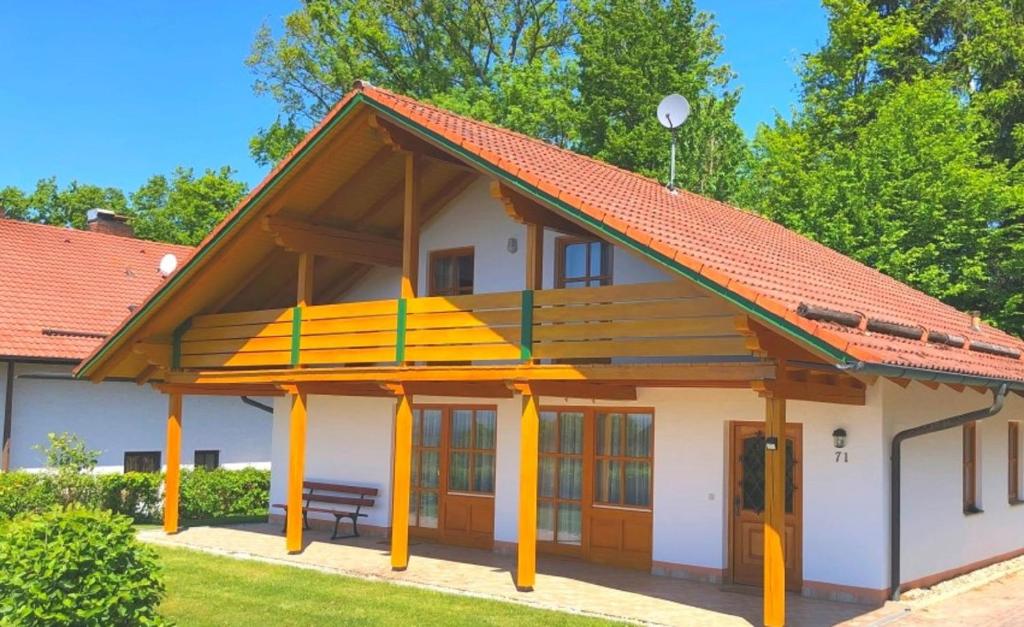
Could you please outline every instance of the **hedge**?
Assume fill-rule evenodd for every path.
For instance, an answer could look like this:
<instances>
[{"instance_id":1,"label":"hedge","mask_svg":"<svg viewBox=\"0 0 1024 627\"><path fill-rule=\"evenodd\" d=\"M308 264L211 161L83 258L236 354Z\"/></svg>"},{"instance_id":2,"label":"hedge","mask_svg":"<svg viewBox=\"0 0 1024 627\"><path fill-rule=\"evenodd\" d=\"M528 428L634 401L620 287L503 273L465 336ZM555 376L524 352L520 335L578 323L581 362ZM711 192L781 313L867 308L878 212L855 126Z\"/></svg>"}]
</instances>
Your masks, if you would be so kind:
<instances>
[{"instance_id":1,"label":"hedge","mask_svg":"<svg viewBox=\"0 0 1024 627\"><path fill-rule=\"evenodd\" d=\"M246 468L239 470L218 469L210 471L204 469L182 470L180 509L182 519L214 519L230 517L260 517L268 514L270 471ZM81 491L89 495L88 501L80 505L109 511L131 517L137 522L156 522L162 517L162 495L163 475L156 473L126 473L122 474L96 474L80 476L76 480L88 482L91 489ZM0 474L0 520L12 518L19 513L40 513L59 503L60 486L58 477L54 474L14 471Z\"/></svg>"}]
</instances>

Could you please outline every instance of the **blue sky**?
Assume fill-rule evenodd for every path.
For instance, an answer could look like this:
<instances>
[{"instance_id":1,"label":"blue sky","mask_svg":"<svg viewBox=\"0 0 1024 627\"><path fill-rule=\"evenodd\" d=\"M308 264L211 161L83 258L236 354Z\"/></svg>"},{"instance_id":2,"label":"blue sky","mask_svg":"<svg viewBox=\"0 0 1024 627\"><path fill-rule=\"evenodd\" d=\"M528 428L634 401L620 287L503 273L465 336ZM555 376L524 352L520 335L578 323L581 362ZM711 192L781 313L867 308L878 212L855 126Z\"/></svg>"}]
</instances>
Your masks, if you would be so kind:
<instances>
[{"instance_id":1,"label":"blue sky","mask_svg":"<svg viewBox=\"0 0 1024 627\"><path fill-rule=\"evenodd\" d=\"M201 169L230 164L251 187L266 173L248 155L248 141L256 129L274 120L274 102L251 94L252 75L243 63L257 29L266 21L275 25L298 4L293 0L235 0L221 3L196 0L150 0L134 2L60 0L53 2L0 2L0 186L13 185L31 190L38 178L56 175L62 184L75 180L133 191L153 174L169 172L179 164ZM816 0L697 0L698 7L715 13L725 42L724 58L738 74L736 84L744 89L737 120L750 135L760 121L770 121L776 110L786 113L796 101L796 73L801 54L816 49L825 38L825 15Z\"/></svg>"}]
</instances>

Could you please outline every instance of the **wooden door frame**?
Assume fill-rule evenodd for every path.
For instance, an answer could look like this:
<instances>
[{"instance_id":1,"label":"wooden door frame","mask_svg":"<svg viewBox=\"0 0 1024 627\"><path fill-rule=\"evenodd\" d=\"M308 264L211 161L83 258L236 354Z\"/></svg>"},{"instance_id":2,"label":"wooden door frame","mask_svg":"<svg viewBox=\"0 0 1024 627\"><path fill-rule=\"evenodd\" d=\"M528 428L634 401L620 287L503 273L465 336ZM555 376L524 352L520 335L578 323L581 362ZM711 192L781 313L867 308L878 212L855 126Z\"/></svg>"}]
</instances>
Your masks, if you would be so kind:
<instances>
[{"instance_id":1,"label":"wooden door frame","mask_svg":"<svg viewBox=\"0 0 1024 627\"><path fill-rule=\"evenodd\" d=\"M727 489L725 507L727 527L726 565L723 580L730 583L735 583L734 561L735 557L735 519L733 503L736 489L735 463L736 447L736 429L744 426L757 427L764 430L764 421L740 420L732 420L727 423L726 435L727 441L725 446L727 453L725 473L727 480ZM803 423L787 422L785 426L787 435L793 430L797 435L795 456L797 461L794 477L797 488L794 495L794 515L796 519L799 542L801 546L797 546L798 564L796 570L799 575L799 582L802 586L803 498ZM798 582L787 581L787 589L795 587Z\"/></svg>"},{"instance_id":2,"label":"wooden door frame","mask_svg":"<svg viewBox=\"0 0 1024 627\"><path fill-rule=\"evenodd\" d=\"M433 409L441 411L441 427L439 453L438 518L438 527L433 529L410 525L410 535L423 538L444 542L445 538L444 528L447 503L449 466L450 438L450 427L451 413L455 410L493 411L495 415L495 488L497 488L497 449L498 427L497 422L498 408L496 404L476 403L433 403L412 403L413 412ZM469 494L459 491L454 491L458 495L495 499L497 494ZM411 492L416 492L416 487L411 485Z\"/></svg>"},{"instance_id":3,"label":"wooden door frame","mask_svg":"<svg viewBox=\"0 0 1024 627\"><path fill-rule=\"evenodd\" d=\"M583 414L583 448L582 452L583 482L580 501L581 517L581 542L578 546L538 540L536 543L538 551L548 554L589 559L589 547L591 519L591 511L595 509L593 480L596 461L596 413L648 413L652 416L651 433L651 506L647 508L636 508L628 506L595 506L622 509L635 512L650 513L653 527L654 510L656 437L657 417L654 406L646 406L540 405L537 413L550 412L578 412ZM538 456L543 454L538 448Z\"/></svg>"}]
</instances>

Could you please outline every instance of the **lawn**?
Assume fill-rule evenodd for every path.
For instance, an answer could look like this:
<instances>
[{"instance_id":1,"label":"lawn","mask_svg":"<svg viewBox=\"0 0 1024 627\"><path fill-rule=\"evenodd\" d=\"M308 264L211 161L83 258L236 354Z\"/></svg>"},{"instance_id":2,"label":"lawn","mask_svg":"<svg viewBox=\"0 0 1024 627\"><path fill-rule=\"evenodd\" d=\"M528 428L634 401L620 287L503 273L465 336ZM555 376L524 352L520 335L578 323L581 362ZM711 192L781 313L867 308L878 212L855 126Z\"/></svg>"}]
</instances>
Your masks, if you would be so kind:
<instances>
[{"instance_id":1,"label":"lawn","mask_svg":"<svg viewBox=\"0 0 1024 627\"><path fill-rule=\"evenodd\" d=\"M212 555L185 549L156 547L164 567L168 595L161 608L161 614L180 625L329 625L344 624L409 625L610 625L606 621L512 604L327 574L308 570Z\"/></svg>"}]
</instances>

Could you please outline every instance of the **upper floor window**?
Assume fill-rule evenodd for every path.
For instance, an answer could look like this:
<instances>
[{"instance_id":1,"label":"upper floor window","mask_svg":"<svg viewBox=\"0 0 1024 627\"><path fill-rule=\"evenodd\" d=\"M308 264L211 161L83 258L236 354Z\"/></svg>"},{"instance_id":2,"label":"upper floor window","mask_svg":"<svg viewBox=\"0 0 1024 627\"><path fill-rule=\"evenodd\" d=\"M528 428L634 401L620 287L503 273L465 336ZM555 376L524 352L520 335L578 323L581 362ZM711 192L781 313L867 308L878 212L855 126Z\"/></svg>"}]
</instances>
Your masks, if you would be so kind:
<instances>
[{"instance_id":1,"label":"upper floor window","mask_svg":"<svg viewBox=\"0 0 1024 627\"><path fill-rule=\"evenodd\" d=\"M977 457L978 453L977 436L977 423L969 422L963 425L963 509L966 514L978 513L982 511L978 506L977 489Z\"/></svg>"},{"instance_id":2,"label":"upper floor window","mask_svg":"<svg viewBox=\"0 0 1024 627\"><path fill-rule=\"evenodd\" d=\"M1008 493L1010 504L1016 504L1022 502L1020 487L1020 423L1012 421L1008 423L1008 484L1009 488Z\"/></svg>"},{"instance_id":3,"label":"upper floor window","mask_svg":"<svg viewBox=\"0 0 1024 627\"><path fill-rule=\"evenodd\" d=\"M564 237L556 240L555 275L555 288L592 287L612 284L612 247L605 241Z\"/></svg>"},{"instance_id":4,"label":"upper floor window","mask_svg":"<svg viewBox=\"0 0 1024 627\"><path fill-rule=\"evenodd\" d=\"M124 457L124 472L141 472L153 473L161 471L161 453L158 451L150 451L148 452L125 452Z\"/></svg>"},{"instance_id":5,"label":"upper floor window","mask_svg":"<svg viewBox=\"0 0 1024 627\"><path fill-rule=\"evenodd\" d=\"M431 252L429 262L429 296L450 296L474 293L474 252L473 247L435 251Z\"/></svg>"}]
</instances>

